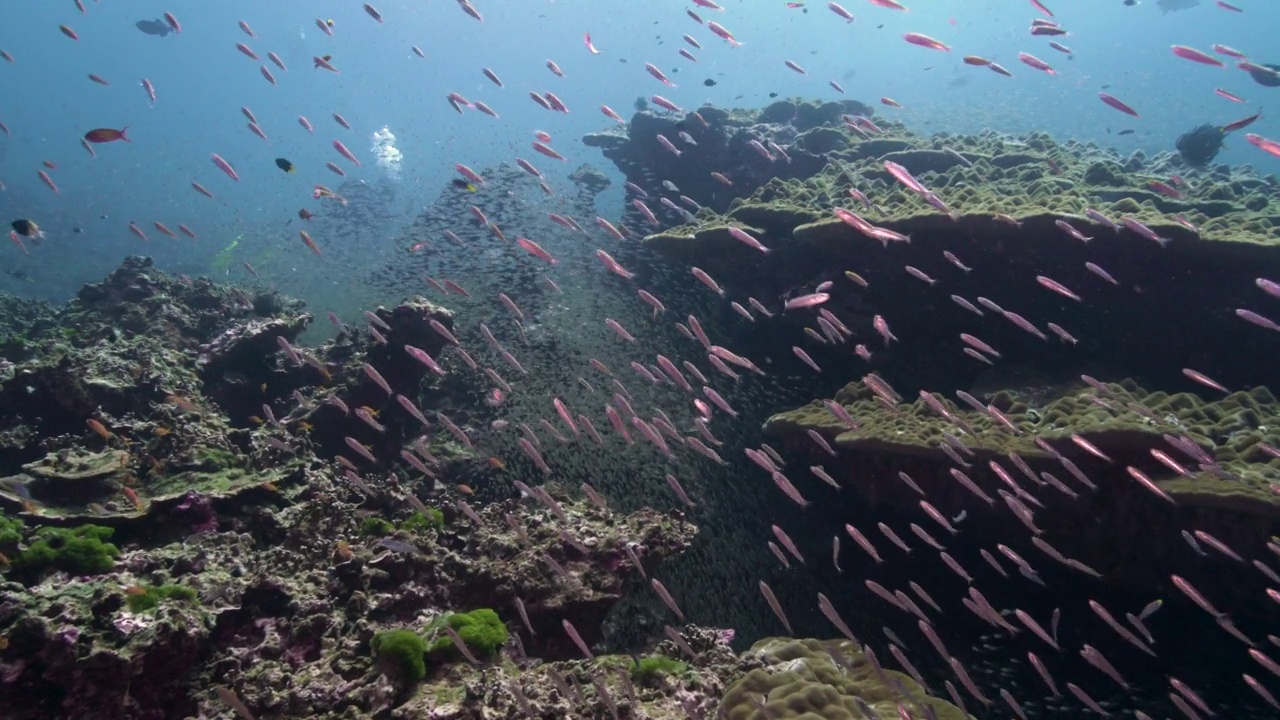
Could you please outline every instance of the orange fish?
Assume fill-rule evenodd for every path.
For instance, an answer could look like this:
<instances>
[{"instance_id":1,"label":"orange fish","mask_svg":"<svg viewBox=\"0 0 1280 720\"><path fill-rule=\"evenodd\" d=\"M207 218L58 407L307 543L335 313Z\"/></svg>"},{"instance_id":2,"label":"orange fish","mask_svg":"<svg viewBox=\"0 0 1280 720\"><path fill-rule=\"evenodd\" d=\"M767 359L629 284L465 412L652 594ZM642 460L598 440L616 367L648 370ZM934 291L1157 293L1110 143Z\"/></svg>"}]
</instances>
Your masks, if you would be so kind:
<instances>
[{"instance_id":1,"label":"orange fish","mask_svg":"<svg viewBox=\"0 0 1280 720\"><path fill-rule=\"evenodd\" d=\"M114 434L109 430L100 422L96 419L90 418L85 421L91 430L106 440L114 439Z\"/></svg>"},{"instance_id":2,"label":"orange fish","mask_svg":"<svg viewBox=\"0 0 1280 720\"><path fill-rule=\"evenodd\" d=\"M505 470L506 466L504 462L500 459L496 457L490 457L487 462L490 468L498 470Z\"/></svg>"},{"instance_id":3,"label":"orange fish","mask_svg":"<svg viewBox=\"0 0 1280 720\"><path fill-rule=\"evenodd\" d=\"M461 493L465 495L474 495L474 490L466 484L461 484L457 484L456 489Z\"/></svg>"},{"instance_id":4,"label":"orange fish","mask_svg":"<svg viewBox=\"0 0 1280 720\"><path fill-rule=\"evenodd\" d=\"M133 489L129 487L122 487L121 492L137 510L141 512L145 507L141 499Z\"/></svg>"},{"instance_id":5,"label":"orange fish","mask_svg":"<svg viewBox=\"0 0 1280 720\"><path fill-rule=\"evenodd\" d=\"M318 256L322 256L322 253L307 231L299 231L302 241Z\"/></svg>"}]
</instances>

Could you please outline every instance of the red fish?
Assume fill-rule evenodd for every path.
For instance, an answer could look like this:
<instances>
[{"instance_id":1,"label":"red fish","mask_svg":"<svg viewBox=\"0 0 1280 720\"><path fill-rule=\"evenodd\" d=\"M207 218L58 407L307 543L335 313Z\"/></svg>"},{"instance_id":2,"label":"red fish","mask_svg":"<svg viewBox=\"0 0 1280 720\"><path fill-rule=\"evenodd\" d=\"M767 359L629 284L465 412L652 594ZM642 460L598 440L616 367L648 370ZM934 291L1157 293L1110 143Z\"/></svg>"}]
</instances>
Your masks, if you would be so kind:
<instances>
[{"instance_id":1,"label":"red fish","mask_svg":"<svg viewBox=\"0 0 1280 720\"><path fill-rule=\"evenodd\" d=\"M1224 132L1229 132L1247 127L1261 117L1261 111L1251 116L1233 122L1223 126L1221 129Z\"/></svg>"},{"instance_id":2,"label":"red fish","mask_svg":"<svg viewBox=\"0 0 1280 720\"><path fill-rule=\"evenodd\" d=\"M79 39L78 35L69 27L65 25L60 25L59 29L64 35L73 40L78 41Z\"/></svg>"},{"instance_id":3,"label":"red fish","mask_svg":"<svg viewBox=\"0 0 1280 720\"><path fill-rule=\"evenodd\" d=\"M180 34L182 31L181 25L174 15L169 12L165 12L163 16L168 24L176 33Z\"/></svg>"}]
</instances>

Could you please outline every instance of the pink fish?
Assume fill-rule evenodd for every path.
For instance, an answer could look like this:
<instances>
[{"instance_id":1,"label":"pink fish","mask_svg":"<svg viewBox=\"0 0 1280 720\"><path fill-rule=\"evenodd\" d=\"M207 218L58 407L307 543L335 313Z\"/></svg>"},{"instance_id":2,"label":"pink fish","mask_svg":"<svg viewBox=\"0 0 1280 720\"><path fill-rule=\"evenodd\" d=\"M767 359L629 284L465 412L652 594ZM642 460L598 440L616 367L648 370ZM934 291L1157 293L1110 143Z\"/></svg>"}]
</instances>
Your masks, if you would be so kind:
<instances>
[{"instance_id":1,"label":"pink fish","mask_svg":"<svg viewBox=\"0 0 1280 720\"><path fill-rule=\"evenodd\" d=\"M1270 154L1280 157L1280 142L1268 139L1256 134L1246 134L1246 139L1249 143Z\"/></svg>"},{"instance_id":2,"label":"pink fish","mask_svg":"<svg viewBox=\"0 0 1280 720\"><path fill-rule=\"evenodd\" d=\"M260 60L260 59L253 50L243 43L236 43L236 49L252 59L256 60Z\"/></svg>"},{"instance_id":3,"label":"pink fish","mask_svg":"<svg viewBox=\"0 0 1280 720\"><path fill-rule=\"evenodd\" d=\"M606 252L603 250L597 250L596 255L605 265L609 271L628 279L634 276L634 273L628 271Z\"/></svg>"},{"instance_id":4,"label":"pink fish","mask_svg":"<svg viewBox=\"0 0 1280 720\"><path fill-rule=\"evenodd\" d=\"M535 150L541 154L554 159L565 161L565 158L553 149L543 143L534 141L532 145Z\"/></svg>"},{"instance_id":5,"label":"pink fish","mask_svg":"<svg viewBox=\"0 0 1280 720\"><path fill-rule=\"evenodd\" d=\"M661 70L652 64L645 62L645 68L649 73L651 75L669 87L673 88L677 87Z\"/></svg>"},{"instance_id":6,"label":"pink fish","mask_svg":"<svg viewBox=\"0 0 1280 720\"><path fill-rule=\"evenodd\" d=\"M362 165L353 153L339 140L334 140L332 143L333 147L345 158L358 166Z\"/></svg>"},{"instance_id":7,"label":"pink fish","mask_svg":"<svg viewBox=\"0 0 1280 720\"><path fill-rule=\"evenodd\" d=\"M850 23L854 21L854 16L846 9L837 3L835 2L828 2L827 7L833 12Z\"/></svg>"},{"instance_id":8,"label":"pink fish","mask_svg":"<svg viewBox=\"0 0 1280 720\"><path fill-rule=\"evenodd\" d=\"M1233 102L1242 103L1248 102L1246 100L1222 88L1215 88L1214 92L1217 95Z\"/></svg>"},{"instance_id":9,"label":"pink fish","mask_svg":"<svg viewBox=\"0 0 1280 720\"><path fill-rule=\"evenodd\" d=\"M299 124L310 133L314 132L314 128L311 122L304 116L299 115L298 120Z\"/></svg>"},{"instance_id":10,"label":"pink fish","mask_svg":"<svg viewBox=\"0 0 1280 720\"><path fill-rule=\"evenodd\" d=\"M590 53L595 54L599 54L600 51L594 46L590 33L586 33L584 36L584 42L586 47Z\"/></svg>"},{"instance_id":11,"label":"pink fish","mask_svg":"<svg viewBox=\"0 0 1280 720\"><path fill-rule=\"evenodd\" d=\"M1060 283L1046 276L1041 275L1036 277L1037 282L1042 286L1058 294L1078 302L1082 300L1079 296Z\"/></svg>"},{"instance_id":12,"label":"pink fish","mask_svg":"<svg viewBox=\"0 0 1280 720\"><path fill-rule=\"evenodd\" d=\"M884 161L883 166L894 178L913 191L919 194L924 195L929 192L906 168L901 165L891 161Z\"/></svg>"},{"instance_id":13,"label":"pink fish","mask_svg":"<svg viewBox=\"0 0 1280 720\"><path fill-rule=\"evenodd\" d=\"M1198 63L1216 67L1224 67L1224 63L1211 55L1190 47L1181 45L1174 45L1170 47L1174 55Z\"/></svg>"},{"instance_id":14,"label":"pink fish","mask_svg":"<svg viewBox=\"0 0 1280 720\"><path fill-rule=\"evenodd\" d=\"M526 251L551 265L558 264L559 261L550 253L533 241L520 236L517 240L517 244Z\"/></svg>"},{"instance_id":15,"label":"pink fish","mask_svg":"<svg viewBox=\"0 0 1280 720\"><path fill-rule=\"evenodd\" d=\"M151 103L155 103L156 99L156 93L154 87L149 79L143 78L141 84L146 92Z\"/></svg>"},{"instance_id":16,"label":"pink fish","mask_svg":"<svg viewBox=\"0 0 1280 720\"><path fill-rule=\"evenodd\" d=\"M1043 71L1051 75L1055 75L1056 71L1044 61L1030 54L1021 51L1018 55L1019 60L1030 67Z\"/></svg>"},{"instance_id":17,"label":"pink fish","mask_svg":"<svg viewBox=\"0 0 1280 720\"><path fill-rule=\"evenodd\" d=\"M912 44L931 49L946 51L950 51L951 48L945 44L931 37L918 33L910 32L903 35L903 39Z\"/></svg>"},{"instance_id":18,"label":"pink fish","mask_svg":"<svg viewBox=\"0 0 1280 720\"><path fill-rule=\"evenodd\" d=\"M235 181L239 181L240 179L233 167L219 155L214 152L211 156L212 162L229 177Z\"/></svg>"},{"instance_id":19,"label":"pink fish","mask_svg":"<svg viewBox=\"0 0 1280 720\"><path fill-rule=\"evenodd\" d=\"M1141 117L1132 107L1111 95L1105 92L1100 92L1098 95L1099 99L1109 106L1134 117Z\"/></svg>"},{"instance_id":20,"label":"pink fish","mask_svg":"<svg viewBox=\"0 0 1280 720\"><path fill-rule=\"evenodd\" d=\"M713 33L729 42L731 46L737 47L741 45L730 31L714 21L708 21L707 26ZM695 4L699 1L695 0Z\"/></svg>"}]
</instances>

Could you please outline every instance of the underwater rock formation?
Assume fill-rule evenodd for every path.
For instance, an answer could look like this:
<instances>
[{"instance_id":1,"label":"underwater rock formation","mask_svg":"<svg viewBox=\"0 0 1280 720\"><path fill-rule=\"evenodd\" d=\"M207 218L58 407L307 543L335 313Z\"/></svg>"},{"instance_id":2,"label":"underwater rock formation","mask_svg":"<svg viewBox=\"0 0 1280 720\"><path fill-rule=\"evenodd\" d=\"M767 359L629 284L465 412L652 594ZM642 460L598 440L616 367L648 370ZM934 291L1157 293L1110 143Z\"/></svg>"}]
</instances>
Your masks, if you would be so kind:
<instances>
[{"instance_id":1,"label":"underwater rock formation","mask_svg":"<svg viewBox=\"0 0 1280 720\"><path fill-rule=\"evenodd\" d=\"M717 716L726 720L763 720L767 718L821 718L825 720L845 720L902 717L900 709L903 696L910 698L912 717L935 717L939 720L962 720L969 715L951 703L931 697L921 685L904 673L883 669L872 662L857 644L845 639L835 640L800 639L772 637L759 640L744 654L744 658L762 663L732 684L725 694Z\"/></svg>"},{"instance_id":2,"label":"underwater rock formation","mask_svg":"<svg viewBox=\"0 0 1280 720\"><path fill-rule=\"evenodd\" d=\"M1019 521L1037 537L1025 550L1078 572L1141 588L1160 579L1160 573L1193 571L1195 556L1186 553L1178 531L1192 517L1197 527L1248 553L1266 547L1280 512L1280 430L1267 420L1277 399L1264 387L1207 401L1189 393L1148 393L1133 383L1078 382L1059 386L1027 385L971 394L959 401L933 395L909 402L889 402L880 376L870 375L862 382L847 385L830 401L820 401L772 416L763 428L791 450L806 454L842 485L855 486L861 503L908 512L927 502L948 517L964 517L966 532L983 534ZM1262 577L1233 579L1240 594L1230 601L1237 618L1257 615L1261 609L1244 599L1264 590ZM835 402L858 421L853 429L834 415L829 402ZM819 434L838 455L829 458L810 433Z\"/></svg>"},{"instance_id":3,"label":"underwater rock formation","mask_svg":"<svg viewBox=\"0 0 1280 720\"><path fill-rule=\"evenodd\" d=\"M310 318L295 302L159 273L144 258L133 258L62 311L39 307L10 317L2 421L9 449L0 496L0 693L7 717L185 717L209 712L210 703L245 702L261 713L298 717L372 717L386 711L479 719L502 702L565 709L582 703L523 677L531 667L563 678L603 713L608 705L644 707L651 718L711 708L737 665L724 633L688 628L652 648L656 653L698 653L689 663L651 659L632 670L629 657L570 662L581 654L562 626L571 618L583 643L600 649L607 616L637 578L688 547L698 528L683 518L645 509L624 513L538 491L526 499L473 500L433 480L473 460L449 433L422 436L418 419L386 417L380 457L413 446L426 473L402 481L391 473L339 471L324 459L355 452L342 438L371 423L338 410L387 399L381 382L424 389L411 402L427 413L467 387L446 384L401 348L410 344L439 355L453 320L449 310L419 298L372 313L370 330L344 327L337 338L316 349L292 344ZM474 670L457 654L426 651L423 685L406 685L377 663L370 643L379 631L412 631L435 645L449 642L438 621L452 612L489 607L513 635L487 667ZM507 687L522 681L526 698L520 703ZM246 418L255 402L266 418ZM195 688L224 687L211 697Z\"/></svg>"},{"instance_id":4,"label":"underwater rock formation","mask_svg":"<svg viewBox=\"0 0 1280 720\"><path fill-rule=\"evenodd\" d=\"M662 180L677 186L671 205L653 203L652 210L660 217L676 220L702 206L723 212L735 198L747 195L772 178L804 178L816 174L826 163L825 155L839 139L833 138L827 124L838 123L841 115L854 114L871 115L872 109L858 101L815 103L789 100L777 102L760 111L728 111L711 107L700 108L694 116L645 111L637 112L626 127L589 134L582 140L588 147L596 147L626 175L629 181L654 194L664 194ZM641 214L628 206L623 222L634 230L649 226ZM658 144L660 135L683 148L678 158ZM775 164L761 164L761 154L779 153L781 147L793 148L777 155ZM721 174L731 185L710 175L713 170Z\"/></svg>"}]
</instances>

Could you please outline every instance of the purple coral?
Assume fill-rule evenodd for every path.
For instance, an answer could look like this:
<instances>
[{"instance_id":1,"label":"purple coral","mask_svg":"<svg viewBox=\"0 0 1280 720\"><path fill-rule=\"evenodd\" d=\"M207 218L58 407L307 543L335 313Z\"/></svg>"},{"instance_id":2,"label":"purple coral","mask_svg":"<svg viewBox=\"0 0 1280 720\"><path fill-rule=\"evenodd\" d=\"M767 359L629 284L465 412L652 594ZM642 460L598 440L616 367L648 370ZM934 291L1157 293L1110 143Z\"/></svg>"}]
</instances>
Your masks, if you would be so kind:
<instances>
[{"instance_id":1,"label":"purple coral","mask_svg":"<svg viewBox=\"0 0 1280 720\"><path fill-rule=\"evenodd\" d=\"M207 496L192 490L187 493L180 504L176 505L174 509L182 515L184 520L191 523L192 533L197 534L208 532L215 532L218 528L217 516L211 501Z\"/></svg>"}]
</instances>

